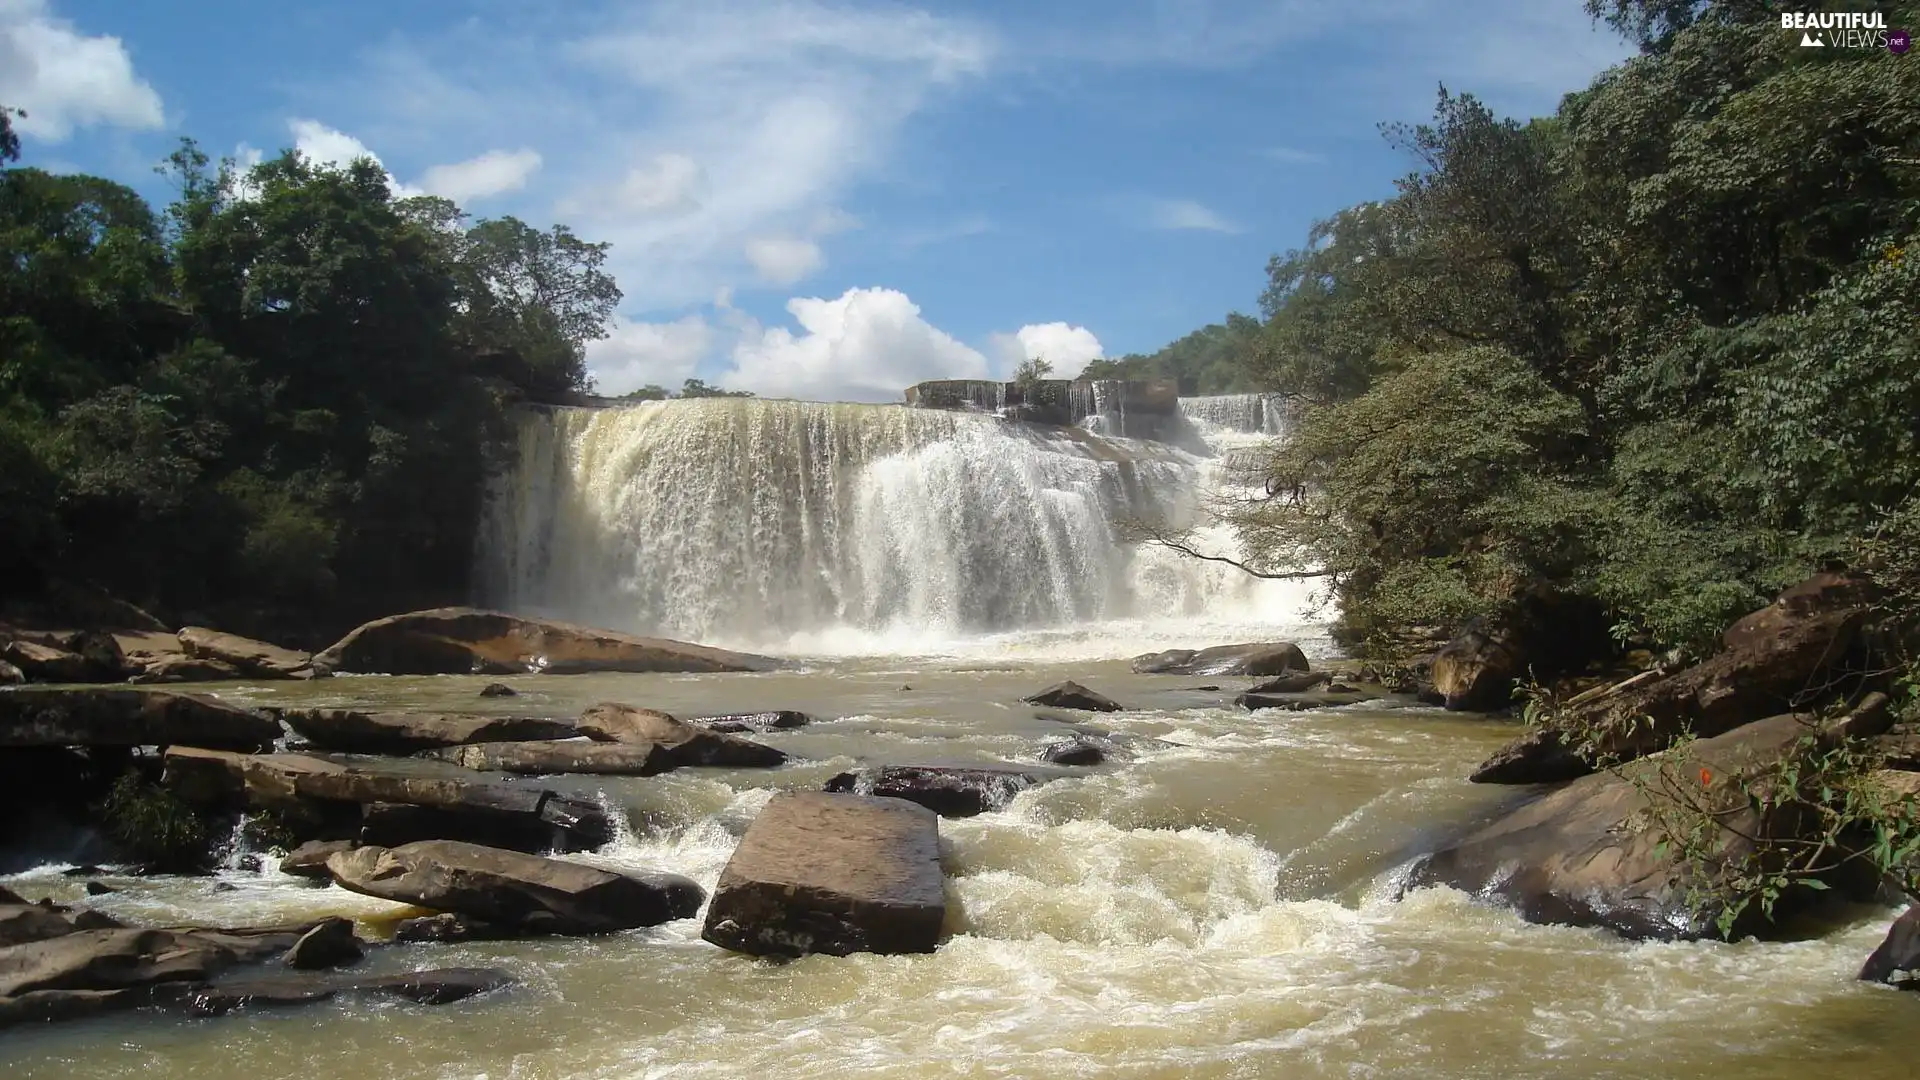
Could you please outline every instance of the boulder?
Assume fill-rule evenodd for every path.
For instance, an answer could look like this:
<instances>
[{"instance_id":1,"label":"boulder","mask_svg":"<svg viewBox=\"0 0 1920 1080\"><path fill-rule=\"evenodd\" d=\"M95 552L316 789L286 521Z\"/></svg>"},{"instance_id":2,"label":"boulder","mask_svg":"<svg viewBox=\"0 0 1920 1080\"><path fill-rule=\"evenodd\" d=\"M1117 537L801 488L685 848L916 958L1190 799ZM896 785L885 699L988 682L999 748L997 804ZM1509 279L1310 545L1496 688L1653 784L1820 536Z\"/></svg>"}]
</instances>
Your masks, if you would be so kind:
<instances>
[{"instance_id":1,"label":"boulder","mask_svg":"<svg viewBox=\"0 0 1920 1080\"><path fill-rule=\"evenodd\" d=\"M326 868L327 859L337 852L350 850L358 844L352 840L316 840L300 844L281 860L278 868L281 873L311 880L328 881L331 877Z\"/></svg>"},{"instance_id":2,"label":"boulder","mask_svg":"<svg viewBox=\"0 0 1920 1080\"><path fill-rule=\"evenodd\" d=\"M1049 707L1090 711L1108 712L1121 711L1122 705L1073 681L1064 681L1021 700L1027 703Z\"/></svg>"},{"instance_id":3,"label":"boulder","mask_svg":"<svg viewBox=\"0 0 1920 1080\"><path fill-rule=\"evenodd\" d=\"M236 680L242 678L240 670L220 660L191 658L183 654L164 654L145 664L142 671L128 680L135 684L159 684L207 682Z\"/></svg>"},{"instance_id":4,"label":"boulder","mask_svg":"<svg viewBox=\"0 0 1920 1080\"><path fill-rule=\"evenodd\" d=\"M1315 692L1289 693L1266 693L1248 692L1235 697L1235 704L1249 710L1275 709L1289 711L1304 711L1353 705L1379 699L1376 695L1357 690L1336 691L1326 690Z\"/></svg>"},{"instance_id":5,"label":"boulder","mask_svg":"<svg viewBox=\"0 0 1920 1080\"><path fill-rule=\"evenodd\" d=\"M60 688L22 687L0 695L0 747L72 746L119 747L186 745L247 750L268 748L280 734L280 726L269 717L201 695L132 688Z\"/></svg>"},{"instance_id":6,"label":"boulder","mask_svg":"<svg viewBox=\"0 0 1920 1080\"><path fill-rule=\"evenodd\" d=\"M1308 671L1310 666L1303 652L1295 644L1284 642L1269 642L1218 646L1197 650L1172 650L1134 657L1131 668L1135 673L1149 674L1276 676L1292 671Z\"/></svg>"},{"instance_id":7,"label":"boulder","mask_svg":"<svg viewBox=\"0 0 1920 1080\"><path fill-rule=\"evenodd\" d=\"M262 960L287 950L300 935L300 931L253 931L107 929L83 930L0 950L0 999L49 990L111 991L178 981L203 982L216 973L242 962Z\"/></svg>"},{"instance_id":8,"label":"boulder","mask_svg":"<svg viewBox=\"0 0 1920 1080\"><path fill-rule=\"evenodd\" d=\"M1329 672L1297 671L1290 672L1250 687L1245 693L1249 695L1290 694L1305 693L1331 681L1332 677Z\"/></svg>"},{"instance_id":9,"label":"boulder","mask_svg":"<svg viewBox=\"0 0 1920 1080\"><path fill-rule=\"evenodd\" d=\"M36 904L27 904L8 894L12 898L0 903L0 948L44 940L75 932L76 926L59 911Z\"/></svg>"},{"instance_id":10,"label":"boulder","mask_svg":"<svg viewBox=\"0 0 1920 1080\"><path fill-rule=\"evenodd\" d=\"M1501 709L1511 705L1515 681L1524 673L1521 655L1505 635L1482 628L1473 628L1451 640L1433 656L1428 674L1434 694L1449 711L1488 711Z\"/></svg>"},{"instance_id":11,"label":"boulder","mask_svg":"<svg viewBox=\"0 0 1920 1080\"><path fill-rule=\"evenodd\" d=\"M674 769L677 765L672 753L660 743L595 742L583 740L485 743L450 747L428 752L424 755L472 770L530 775L585 774L651 776Z\"/></svg>"},{"instance_id":12,"label":"boulder","mask_svg":"<svg viewBox=\"0 0 1920 1080\"><path fill-rule=\"evenodd\" d=\"M1042 747L1040 756L1042 760L1051 764L1070 767L1087 767L1101 765L1110 759L1112 747L1090 737L1078 735L1066 740L1049 742Z\"/></svg>"},{"instance_id":13,"label":"boulder","mask_svg":"<svg viewBox=\"0 0 1920 1080\"><path fill-rule=\"evenodd\" d=\"M364 847L334 855L327 864L337 884L352 891L435 910L453 912L526 933L593 934L650 926L695 914L705 897L697 883L675 875L632 876L556 859L450 841L426 841L393 848Z\"/></svg>"},{"instance_id":14,"label":"boulder","mask_svg":"<svg viewBox=\"0 0 1920 1080\"><path fill-rule=\"evenodd\" d=\"M279 716L294 732L316 749L349 753L407 755L430 749L476 743L523 741L573 738L579 734L571 721L531 717L494 717L481 715L374 712L338 709L289 709L279 711Z\"/></svg>"},{"instance_id":15,"label":"boulder","mask_svg":"<svg viewBox=\"0 0 1920 1080\"><path fill-rule=\"evenodd\" d=\"M22 672L25 681L59 683L77 683L116 681L123 676L116 673L103 673L85 656L54 646L27 640L13 640L0 646L0 659Z\"/></svg>"},{"instance_id":16,"label":"boulder","mask_svg":"<svg viewBox=\"0 0 1920 1080\"><path fill-rule=\"evenodd\" d=\"M12 663L4 660L0 660L0 686L13 686L20 685L26 682L26 675L19 667Z\"/></svg>"},{"instance_id":17,"label":"boulder","mask_svg":"<svg viewBox=\"0 0 1920 1080\"><path fill-rule=\"evenodd\" d=\"M828 779L823 791L899 799L919 804L945 817L968 817L1005 807L1022 791L1068 773L1002 767L942 766L878 766L842 773Z\"/></svg>"},{"instance_id":18,"label":"boulder","mask_svg":"<svg viewBox=\"0 0 1920 1080\"><path fill-rule=\"evenodd\" d=\"M762 733L805 726L813 721L808 713L792 710L774 710L765 712L730 714L693 718L686 722L716 732L738 734L752 732Z\"/></svg>"},{"instance_id":19,"label":"boulder","mask_svg":"<svg viewBox=\"0 0 1920 1080\"><path fill-rule=\"evenodd\" d=\"M501 683L489 683L481 689L479 696L483 698L497 698L518 696L518 691L508 685Z\"/></svg>"},{"instance_id":20,"label":"boulder","mask_svg":"<svg viewBox=\"0 0 1920 1080\"><path fill-rule=\"evenodd\" d=\"M507 940L522 936L511 930L454 913L442 913L434 915L404 919L395 924L392 940L397 943L440 943L445 944L475 941Z\"/></svg>"},{"instance_id":21,"label":"boulder","mask_svg":"<svg viewBox=\"0 0 1920 1080\"><path fill-rule=\"evenodd\" d=\"M363 625L313 659L331 671L395 674L574 674L598 672L723 672L771 670L779 665L769 658L661 639L645 638L554 621L470 608L455 607L419 611L380 619Z\"/></svg>"},{"instance_id":22,"label":"boulder","mask_svg":"<svg viewBox=\"0 0 1920 1080\"><path fill-rule=\"evenodd\" d=\"M1920 990L1920 904L1908 908L1891 926L1886 937L1866 962L1858 976L1859 980L1886 984L1909 990Z\"/></svg>"},{"instance_id":23,"label":"boulder","mask_svg":"<svg viewBox=\"0 0 1920 1080\"><path fill-rule=\"evenodd\" d=\"M590 707L577 723L578 732L596 740L629 744L652 744L664 750L673 767L702 766L739 767L773 767L786 763L787 757L784 752L753 741L690 725L660 711L607 702Z\"/></svg>"},{"instance_id":24,"label":"boulder","mask_svg":"<svg viewBox=\"0 0 1920 1080\"><path fill-rule=\"evenodd\" d=\"M1692 869L1671 852L1649 815L1654 799L1671 806L1681 796L1718 814L1725 827L1723 857L1737 861L1752 855L1760 844L1799 839L1793 832L1808 817L1783 809L1764 816L1741 787L1777 762L1781 754L1812 730L1808 716L1781 715L1626 766L1644 778L1640 785L1613 771L1586 776L1519 807L1419 863L1409 877L1409 887L1438 883L1510 903L1530 922L1606 927L1631 938L1688 939L1714 935L1715 908L1689 904ZM1735 926L1734 938L1764 930L1757 904ZM1816 895L1783 895L1775 914L1787 916L1795 904Z\"/></svg>"},{"instance_id":25,"label":"boulder","mask_svg":"<svg viewBox=\"0 0 1920 1080\"><path fill-rule=\"evenodd\" d=\"M310 654L203 627L187 627L178 631L178 637L188 658L216 661L230 665L248 677L264 679L309 679L326 673L325 668L316 670Z\"/></svg>"},{"instance_id":26,"label":"boulder","mask_svg":"<svg viewBox=\"0 0 1920 1080\"><path fill-rule=\"evenodd\" d=\"M945 916L945 894L940 866L937 817L927 810L896 799L791 792L775 795L756 817L719 878L701 936L722 948L753 954L791 957L814 953L844 956L855 952L924 953L935 950Z\"/></svg>"},{"instance_id":27,"label":"boulder","mask_svg":"<svg viewBox=\"0 0 1920 1080\"><path fill-rule=\"evenodd\" d=\"M301 936L282 957L282 963L290 969L307 971L322 970L348 965L363 959L364 953L351 920L339 917L332 917L324 920Z\"/></svg>"},{"instance_id":28,"label":"boulder","mask_svg":"<svg viewBox=\"0 0 1920 1080\"><path fill-rule=\"evenodd\" d=\"M1670 746L1684 731L1711 738L1753 721L1805 705L1826 689L1826 675L1850 654L1868 612L1867 586L1843 575L1822 574L1784 593L1775 603L1736 622L1725 634L1725 651L1674 674L1649 680L1631 680L1572 709L1564 723L1582 730L1611 730L1596 746L1584 751L1566 744L1559 728L1541 728L1508 744L1485 761L1470 778L1481 783L1520 784L1561 781L1588 775L1603 761L1628 761Z\"/></svg>"},{"instance_id":29,"label":"boulder","mask_svg":"<svg viewBox=\"0 0 1920 1080\"><path fill-rule=\"evenodd\" d=\"M373 995L395 997L421 1005L443 1005L514 985L518 981L507 971L489 968L456 968L379 975L347 974L284 974L223 981L211 984L158 988L152 1003L198 1017L225 1015L235 1009L311 1004L343 995Z\"/></svg>"}]
</instances>

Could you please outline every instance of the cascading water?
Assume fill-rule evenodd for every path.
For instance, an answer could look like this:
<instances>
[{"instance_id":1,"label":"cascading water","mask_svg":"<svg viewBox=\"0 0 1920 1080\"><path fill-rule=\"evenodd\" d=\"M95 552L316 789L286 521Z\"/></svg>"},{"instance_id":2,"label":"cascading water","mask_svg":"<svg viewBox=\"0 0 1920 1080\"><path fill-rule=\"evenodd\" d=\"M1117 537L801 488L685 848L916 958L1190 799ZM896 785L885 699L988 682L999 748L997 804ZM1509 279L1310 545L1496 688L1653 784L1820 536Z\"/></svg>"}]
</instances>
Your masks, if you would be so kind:
<instances>
[{"instance_id":1,"label":"cascading water","mask_svg":"<svg viewBox=\"0 0 1920 1080\"><path fill-rule=\"evenodd\" d=\"M1228 395L1184 397L1179 400L1179 410L1188 420L1230 431L1259 434L1278 437L1285 435L1289 422L1289 412L1285 395L1266 393L1244 393Z\"/></svg>"},{"instance_id":2,"label":"cascading water","mask_svg":"<svg viewBox=\"0 0 1920 1080\"><path fill-rule=\"evenodd\" d=\"M1211 460L1163 444L1028 427L981 415L899 407L708 399L528 414L521 422L517 460L496 492L480 555L483 601L496 606L672 637L765 648L847 634L891 651L926 643L1128 620L1206 617L1244 623L1297 623L1302 590L1250 579L1234 569L1127 542L1127 520L1191 521L1217 465Z\"/></svg>"}]
</instances>

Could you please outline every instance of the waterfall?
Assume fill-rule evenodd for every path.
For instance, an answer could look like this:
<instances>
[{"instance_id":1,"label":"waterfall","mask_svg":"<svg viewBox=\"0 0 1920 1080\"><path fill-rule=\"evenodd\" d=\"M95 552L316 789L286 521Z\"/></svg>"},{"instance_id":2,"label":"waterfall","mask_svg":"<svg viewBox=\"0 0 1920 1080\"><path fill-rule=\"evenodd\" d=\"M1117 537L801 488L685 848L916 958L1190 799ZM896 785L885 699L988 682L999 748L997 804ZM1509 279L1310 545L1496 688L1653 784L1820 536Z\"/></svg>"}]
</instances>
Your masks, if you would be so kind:
<instances>
[{"instance_id":1,"label":"waterfall","mask_svg":"<svg viewBox=\"0 0 1920 1080\"><path fill-rule=\"evenodd\" d=\"M889 406L711 399L644 403L623 408L531 410L519 420L515 460L497 482L481 538L480 598L490 606L683 639L774 649L801 636L845 630L867 635L896 650L910 640L944 640L1129 619L1292 617L1296 604L1231 568L1129 543L1123 525L1130 518L1191 521L1217 463L1164 444L1010 423L989 415Z\"/></svg>"},{"instance_id":2,"label":"waterfall","mask_svg":"<svg viewBox=\"0 0 1920 1080\"><path fill-rule=\"evenodd\" d=\"M1277 436L1284 436L1289 425L1289 409L1284 395L1269 393L1245 393L1217 396L1183 397L1179 400L1180 412L1190 420L1229 431Z\"/></svg>"}]
</instances>

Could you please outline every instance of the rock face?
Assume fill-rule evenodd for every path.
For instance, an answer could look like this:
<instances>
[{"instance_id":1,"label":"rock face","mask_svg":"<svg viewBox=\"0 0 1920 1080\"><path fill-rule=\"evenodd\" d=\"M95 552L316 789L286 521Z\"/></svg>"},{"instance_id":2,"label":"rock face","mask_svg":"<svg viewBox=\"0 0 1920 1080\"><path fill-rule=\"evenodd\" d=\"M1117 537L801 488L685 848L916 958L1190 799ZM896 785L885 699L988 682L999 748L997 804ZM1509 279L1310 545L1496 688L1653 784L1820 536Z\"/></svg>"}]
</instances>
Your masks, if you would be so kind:
<instances>
[{"instance_id":1,"label":"rock face","mask_svg":"<svg viewBox=\"0 0 1920 1080\"><path fill-rule=\"evenodd\" d=\"M702 766L741 767L773 767L786 763L787 757L782 751L748 740L691 725L662 712L607 701L589 708L577 723L578 732L596 740L633 745L649 744L662 748L673 767Z\"/></svg>"},{"instance_id":2,"label":"rock face","mask_svg":"<svg viewBox=\"0 0 1920 1080\"><path fill-rule=\"evenodd\" d=\"M1619 732L1597 748L1601 756L1628 761L1671 745L1684 729L1701 736L1716 736L1752 721L1800 706L1823 686L1824 677L1848 656L1872 602L1866 584L1840 575L1822 574L1786 592L1774 603L1737 621L1724 635L1725 651L1674 675L1645 681L1633 680L1576 708L1570 719L1583 729L1611 725ZM1547 729L1524 736L1492 755L1471 777L1481 783L1534 783L1567 780L1594 772L1595 762L1566 745L1557 730ZM1651 723L1628 723L1638 718L1651 718Z\"/></svg>"},{"instance_id":3,"label":"rock face","mask_svg":"<svg viewBox=\"0 0 1920 1080\"><path fill-rule=\"evenodd\" d=\"M827 781L823 791L898 799L919 804L944 817L968 817L1005 807L1022 791L1066 774L1008 768L949 766L882 766L838 774Z\"/></svg>"},{"instance_id":4,"label":"rock face","mask_svg":"<svg viewBox=\"0 0 1920 1080\"><path fill-rule=\"evenodd\" d=\"M1509 902L1530 922L1606 927L1632 938L1688 939L1711 934L1714 911L1693 912L1688 905L1688 867L1664 850L1660 830L1643 825L1650 797L1628 779L1605 772L1583 777L1511 812L1417 865L1408 885L1442 884ZM1748 838L1790 839L1794 815L1782 813L1764 821L1737 786L1775 760L1809 730L1803 716L1783 715L1750 724L1730 733L1693 743L1685 750L1657 756L1627 768L1665 771L1665 779L1654 779L1648 790L1663 793L1683 784L1725 811L1724 824ZM1741 858L1755 850L1752 842L1729 835L1728 857ZM1735 928L1735 937L1758 929L1748 920ZM1777 913L1786 915L1792 897L1784 897ZM1703 771L1712 787L1698 778ZM1757 906L1746 914L1758 918Z\"/></svg>"},{"instance_id":5,"label":"rock face","mask_svg":"<svg viewBox=\"0 0 1920 1080\"><path fill-rule=\"evenodd\" d=\"M1522 674L1521 659L1517 651L1499 634L1477 628L1468 631L1448 642L1433 656L1429 675L1433 690L1446 709L1453 711L1485 711L1503 708L1511 704L1515 680Z\"/></svg>"},{"instance_id":6,"label":"rock face","mask_svg":"<svg viewBox=\"0 0 1920 1080\"><path fill-rule=\"evenodd\" d=\"M332 709L281 710L280 717L293 731L317 749L351 753L405 755L442 747L481 743L574 738L578 733L570 721L529 717L496 717L473 715L364 712Z\"/></svg>"},{"instance_id":7,"label":"rock face","mask_svg":"<svg viewBox=\"0 0 1920 1080\"><path fill-rule=\"evenodd\" d=\"M392 616L363 625L313 659L331 671L394 674L574 674L598 672L730 672L771 670L779 665L768 658L661 639L651 639L553 621L470 608L441 608Z\"/></svg>"},{"instance_id":8,"label":"rock face","mask_svg":"<svg viewBox=\"0 0 1920 1080\"><path fill-rule=\"evenodd\" d=\"M1050 687L1022 700L1027 703L1056 708L1106 712L1121 711L1122 705L1071 680Z\"/></svg>"},{"instance_id":9,"label":"rock face","mask_svg":"<svg viewBox=\"0 0 1920 1080\"><path fill-rule=\"evenodd\" d=\"M310 654L202 627L185 627L177 633L187 656L194 659L217 661L231 666L247 677L263 679L309 679L326 672L313 666Z\"/></svg>"},{"instance_id":10,"label":"rock face","mask_svg":"<svg viewBox=\"0 0 1920 1080\"><path fill-rule=\"evenodd\" d=\"M61 746L117 747L186 745L249 750L269 747L281 732L278 724L268 717L200 695L131 688L95 688L73 689L22 687L0 695L0 747Z\"/></svg>"},{"instance_id":11,"label":"rock face","mask_svg":"<svg viewBox=\"0 0 1920 1080\"><path fill-rule=\"evenodd\" d=\"M1858 975L1859 980L1896 986L1908 990L1920 990L1920 904L1911 907L1894 922L1883 942L1869 958Z\"/></svg>"},{"instance_id":12,"label":"rock face","mask_svg":"<svg viewBox=\"0 0 1920 1080\"><path fill-rule=\"evenodd\" d=\"M812 722L813 718L808 713L792 710L774 710L762 712L718 715L690 719L687 723L716 732L738 734L752 732L767 732L804 726Z\"/></svg>"},{"instance_id":13,"label":"rock face","mask_svg":"<svg viewBox=\"0 0 1920 1080\"><path fill-rule=\"evenodd\" d=\"M1173 650L1134 657L1131 670L1144 674L1278 676L1288 672L1309 670L1308 660L1295 644L1284 642L1270 642L1219 646L1198 650Z\"/></svg>"},{"instance_id":14,"label":"rock face","mask_svg":"<svg viewBox=\"0 0 1920 1080\"><path fill-rule=\"evenodd\" d=\"M612 839L613 826L599 805L534 786L479 779L448 765L426 762L336 758L296 753L245 755L176 746L166 754L163 782L188 802L224 808L274 809L290 824L305 825L320 838L340 839L341 832L358 832L362 842L387 845L422 839L459 839L530 851L598 848Z\"/></svg>"},{"instance_id":15,"label":"rock face","mask_svg":"<svg viewBox=\"0 0 1920 1080\"><path fill-rule=\"evenodd\" d=\"M345 888L371 896L464 915L529 934L593 934L650 926L695 914L705 897L698 884L674 875L630 876L570 862L451 841L427 841L394 848L366 847L334 855L327 864L336 882Z\"/></svg>"},{"instance_id":16,"label":"rock face","mask_svg":"<svg viewBox=\"0 0 1920 1080\"><path fill-rule=\"evenodd\" d=\"M734 852L718 882L701 936L720 947L756 955L797 956L814 952L844 956L855 952L923 953L935 950L945 915L945 896L940 866L937 817L929 811L899 800L813 793L781 793L766 804Z\"/></svg>"},{"instance_id":17,"label":"rock face","mask_svg":"<svg viewBox=\"0 0 1920 1080\"><path fill-rule=\"evenodd\" d=\"M672 753L658 743L617 743L571 740L553 741L485 743L445 748L428 752L428 756L477 771L500 772L527 775L589 774L651 776L676 768Z\"/></svg>"}]
</instances>

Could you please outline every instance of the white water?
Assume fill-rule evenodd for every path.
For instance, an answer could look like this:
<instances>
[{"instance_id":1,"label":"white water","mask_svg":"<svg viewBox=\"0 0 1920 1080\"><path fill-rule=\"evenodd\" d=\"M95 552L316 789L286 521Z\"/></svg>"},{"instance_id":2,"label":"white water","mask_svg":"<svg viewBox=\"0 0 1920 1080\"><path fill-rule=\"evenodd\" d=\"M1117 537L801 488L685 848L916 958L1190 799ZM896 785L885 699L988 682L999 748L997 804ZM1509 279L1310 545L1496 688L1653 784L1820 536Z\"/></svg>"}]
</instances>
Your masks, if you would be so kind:
<instances>
[{"instance_id":1,"label":"white water","mask_svg":"<svg viewBox=\"0 0 1920 1080\"><path fill-rule=\"evenodd\" d=\"M1127 542L1124 525L1132 518L1191 523L1220 479L1220 461L1161 443L1028 428L992 416L894 407L712 399L530 414L520 424L516 461L497 489L481 550L482 601L494 606L616 628L731 646L808 654L1099 656L1300 631L1309 601L1307 585L1256 581L1230 567ZM1218 450L1245 443L1247 435L1204 423L1196 425ZM1233 538L1217 532L1206 541L1230 555Z\"/></svg>"},{"instance_id":2,"label":"white water","mask_svg":"<svg viewBox=\"0 0 1920 1080\"><path fill-rule=\"evenodd\" d=\"M1285 395L1271 393L1244 393L1231 395L1184 397L1179 400L1179 409L1189 420L1232 431L1278 436L1284 436L1290 421Z\"/></svg>"}]
</instances>

